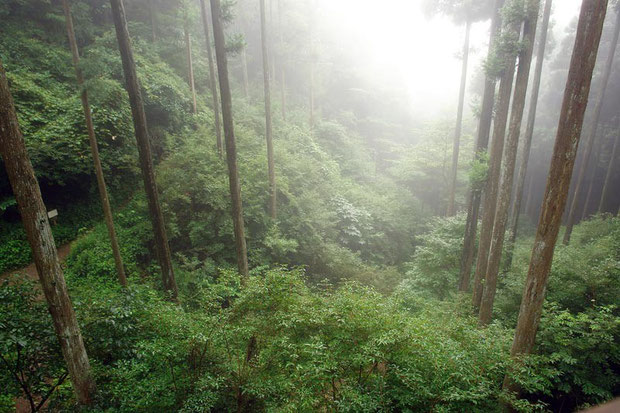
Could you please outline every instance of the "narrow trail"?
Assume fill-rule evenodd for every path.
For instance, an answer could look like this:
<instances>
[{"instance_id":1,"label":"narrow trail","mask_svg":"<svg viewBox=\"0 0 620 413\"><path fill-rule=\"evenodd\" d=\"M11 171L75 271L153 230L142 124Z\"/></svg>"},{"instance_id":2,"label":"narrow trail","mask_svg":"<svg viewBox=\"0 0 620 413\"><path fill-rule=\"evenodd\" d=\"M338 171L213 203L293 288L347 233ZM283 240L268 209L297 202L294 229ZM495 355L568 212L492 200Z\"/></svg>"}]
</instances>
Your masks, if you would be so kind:
<instances>
[{"instance_id":1,"label":"narrow trail","mask_svg":"<svg viewBox=\"0 0 620 413\"><path fill-rule=\"evenodd\" d=\"M5 272L0 275L0 282L6 279L10 279L12 275L18 274L22 274L27 276L30 280L38 281L38 273L35 265L32 261L28 266L17 269L12 270ZM72 242L63 245L58 248L58 257L61 264L63 264L71 250L71 246Z\"/></svg>"}]
</instances>

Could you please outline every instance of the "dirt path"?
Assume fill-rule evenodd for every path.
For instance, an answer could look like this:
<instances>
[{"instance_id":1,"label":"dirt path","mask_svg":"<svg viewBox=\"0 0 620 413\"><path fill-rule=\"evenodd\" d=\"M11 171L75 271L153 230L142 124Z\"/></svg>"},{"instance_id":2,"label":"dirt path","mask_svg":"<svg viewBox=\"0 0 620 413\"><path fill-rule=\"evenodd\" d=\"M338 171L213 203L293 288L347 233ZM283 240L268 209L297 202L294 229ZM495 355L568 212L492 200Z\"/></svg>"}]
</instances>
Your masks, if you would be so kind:
<instances>
[{"instance_id":1,"label":"dirt path","mask_svg":"<svg viewBox=\"0 0 620 413\"><path fill-rule=\"evenodd\" d=\"M38 281L38 273L35 265L36 264L32 263L27 266L22 268L8 271L0 275L0 281L8 279L15 274L23 274L34 281ZM62 265L66 259L71 249L71 243L68 243L58 248L58 257Z\"/></svg>"}]
</instances>

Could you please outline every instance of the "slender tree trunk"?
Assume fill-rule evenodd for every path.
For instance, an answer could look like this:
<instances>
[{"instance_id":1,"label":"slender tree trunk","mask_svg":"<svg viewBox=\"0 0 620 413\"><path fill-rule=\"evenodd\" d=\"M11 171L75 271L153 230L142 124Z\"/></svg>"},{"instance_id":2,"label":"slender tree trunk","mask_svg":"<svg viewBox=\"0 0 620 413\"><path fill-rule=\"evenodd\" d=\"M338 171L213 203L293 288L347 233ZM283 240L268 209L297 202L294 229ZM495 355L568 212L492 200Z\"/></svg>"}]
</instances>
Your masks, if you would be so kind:
<instances>
[{"instance_id":1,"label":"slender tree trunk","mask_svg":"<svg viewBox=\"0 0 620 413\"><path fill-rule=\"evenodd\" d=\"M266 137L268 164L269 186L269 211L271 218L275 220L277 216L276 191L274 153L273 149L271 99L270 80L269 54L268 47L268 39L265 14L265 0L259 0L260 4L261 28L261 35L264 81L264 97L266 128Z\"/></svg>"},{"instance_id":2,"label":"slender tree trunk","mask_svg":"<svg viewBox=\"0 0 620 413\"><path fill-rule=\"evenodd\" d=\"M483 281L486 275L496 209L501 167L505 136L515 71L516 56L511 55L506 57L504 70L501 79L499 90L499 98L494 123L493 138L490 152L488 176L484 191L484 198L483 213L475 276L472 302L475 309L479 308L483 292ZM504 28L512 36L519 37L520 23L512 22Z\"/></svg>"},{"instance_id":3,"label":"slender tree trunk","mask_svg":"<svg viewBox=\"0 0 620 413\"><path fill-rule=\"evenodd\" d=\"M590 177L588 185L588 189L585 201L582 210L580 217L580 221L585 220L589 215L589 207L591 203L593 189L596 182L598 166L599 165L601 153L603 145L603 141L604 133L599 140L596 148L592 167L590 169Z\"/></svg>"},{"instance_id":4,"label":"slender tree trunk","mask_svg":"<svg viewBox=\"0 0 620 413\"><path fill-rule=\"evenodd\" d=\"M148 5L150 20L151 20L152 40L153 44L156 41L157 37L157 21L155 12L153 6L153 0L148 0Z\"/></svg>"},{"instance_id":5,"label":"slender tree trunk","mask_svg":"<svg viewBox=\"0 0 620 413\"><path fill-rule=\"evenodd\" d=\"M620 154L620 143L620 137L616 136L614 143L611 157L608 165L605 179L600 200L598 207L598 212L600 213L604 212L607 203L607 199L609 195L611 181L613 172L615 169L615 165Z\"/></svg>"},{"instance_id":6,"label":"slender tree trunk","mask_svg":"<svg viewBox=\"0 0 620 413\"><path fill-rule=\"evenodd\" d=\"M165 226L163 215L160 207L154 168L152 160L150 144L142 97L129 37L124 7L122 0L110 0L113 18L121 56L126 85L131 106L135 133L144 183L153 230L158 260L162 274L163 288L170 293L172 299L175 301L178 293Z\"/></svg>"},{"instance_id":7,"label":"slender tree trunk","mask_svg":"<svg viewBox=\"0 0 620 413\"><path fill-rule=\"evenodd\" d=\"M229 175L229 182L232 205L232 217L233 221L237 256L238 267L243 282L249 275L242 204L241 191L237 166L236 142L235 141L232 112L232 101L228 75L227 60L223 27L221 21L221 13L220 0L210 0L214 35L216 58L218 70L222 108L223 124L226 147L226 152Z\"/></svg>"},{"instance_id":8,"label":"slender tree trunk","mask_svg":"<svg viewBox=\"0 0 620 413\"><path fill-rule=\"evenodd\" d=\"M270 68L271 84L275 86L277 82L276 77L277 70L276 69L276 56L274 52L275 48L275 41L272 35L273 31L271 32L267 31L267 39L269 54L271 61ZM269 26L274 30L275 25L273 12L274 6L274 0L269 0Z\"/></svg>"},{"instance_id":9,"label":"slender tree trunk","mask_svg":"<svg viewBox=\"0 0 620 413\"><path fill-rule=\"evenodd\" d=\"M279 37L279 49L280 57L279 61L280 71L280 81L281 103L281 111L283 120L286 121L286 82L284 60L284 47L283 34L282 15L282 11L281 0L278 0L278 15Z\"/></svg>"},{"instance_id":10,"label":"slender tree trunk","mask_svg":"<svg viewBox=\"0 0 620 413\"><path fill-rule=\"evenodd\" d=\"M24 140L20 130L13 101L4 69L0 60L0 154L3 158L6 170L19 210L41 284L53 322L55 332L62 351L78 402L86 406L92 403L95 390L95 383L92 375L88 357L67 289L63 273L59 261L47 213L36 177L28 155Z\"/></svg>"},{"instance_id":11,"label":"slender tree trunk","mask_svg":"<svg viewBox=\"0 0 620 413\"><path fill-rule=\"evenodd\" d=\"M606 90L611 73L615 54L615 50L617 46L620 33L620 12L616 12L616 20L613 38L611 46L602 78L601 87L593 114L592 121L587 137L583 163L580 169L574 193L575 194L571 203L570 210L567 221L566 229L563 240L563 244L569 244L573 227L575 223L580 192L586 172L588 168L588 163L594 144L599 123Z\"/></svg>"},{"instance_id":12,"label":"slender tree trunk","mask_svg":"<svg viewBox=\"0 0 620 413\"><path fill-rule=\"evenodd\" d=\"M607 0L583 0L573 53L562 107L558 130L539 222L526 281L511 353L514 358L531 353L534 345L543 305L549 273L563 213L566 203L571 177L581 133L590 87L607 6ZM507 376L504 382L504 389L519 393L519 386Z\"/></svg>"},{"instance_id":13,"label":"slender tree trunk","mask_svg":"<svg viewBox=\"0 0 620 413\"><path fill-rule=\"evenodd\" d=\"M491 320L494 301L502 254L505 233L508 220L508 213L510 206L510 201L520 133L526 100L530 71L540 5L540 0L528 0L526 4L527 10L527 16L523 26L523 37L525 45L519 57L518 71L515 86L508 136L506 142L502 167L502 174L489 251L489 255L479 317L479 325L487 325Z\"/></svg>"},{"instance_id":14,"label":"slender tree trunk","mask_svg":"<svg viewBox=\"0 0 620 413\"><path fill-rule=\"evenodd\" d=\"M315 53L316 55L314 36L315 36L314 32L315 18L314 13L316 9L316 0L313 0L312 12L311 13L309 27L309 32L310 60L309 64L310 76L310 85L309 107L309 118L310 132L311 138L314 134L315 120Z\"/></svg>"},{"instance_id":15,"label":"slender tree trunk","mask_svg":"<svg viewBox=\"0 0 620 413\"><path fill-rule=\"evenodd\" d=\"M534 179L534 172L532 171L530 175L530 177L528 189L528 194L526 200L524 211L525 211L526 215L530 216L532 207L534 188L535 190Z\"/></svg>"},{"instance_id":16,"label":"slender tree trunk","mask_svg":"<svg viewBox=\"0 0 620 413\"><path fill-rule=\"evenodd\" d=\"M79 65L79 55L68 0L62 0L66 23L69 43L72 53L72 57L76 75L77 84L81 91L81 99L91 150L98 187L106 224L109 236L118 278L121 285L126 287L127 283L126 276L118 242L114 225L113 218L99 154L98 146L95 134L87 92L84 86L84 81L82 72Z\"/></svg>"},{"instance_id":17,"label":"slender tree trunk","mask_svg":"<svg viewBox=\"0 0 620 413\"><path fill-rule=\"evenodd\" d=\"M184 13L184 37L185 41L187 58L188 70L188 80L192 96L192 105L193 113L197 115L197 102L194 77L193 64L191 45L191 39L189 31L189 27L188 20L187 11L185 8Z\"/></svg>"},{"instance_id":18,"label":"slender tree trunk","mask_svg":"<svg viewBox=\"0 0 620 413\"><path fill-rule=\"evenodd\" d=\"M210 86L212 97L212 101L214 113L214 117L216 140L217 147L219 156L222 157L222 136L221 131L220 108L217 87L217 80L215 72L215 67L210 38L208 18L208 12L205 4L205 0L200 0L201 14L205 36L206 47L208 60L210 81Z\"/></svg>"},{"instance_id":19,"label":"slender tree trunk","mask_svg":"<svg viewBox=\"0 0 620 413\"><path fill-rule=\"evenodd\" d=\"M521 161L515 194L515 200L512 219L511 230L506 259L506 269L511 268L513 249L518 231L519 217L523 196L524 188L532 142L539 94L541 82L543 66L545 55L549 24L553 0L547 0L545 5L536 60L535 73L532 86L532 91L526 129L521 156Z\"/></svg>"},{"instance_id":20,"label":"slender tree trunk","mask_svg":"<svg viewBox=\"0 0 620 413\"><path fill-rule=\"evenodd\" d=\"M476 238L478 219L482 195L480 190L474 188L469 190L468 199L468 211L464 239L464 243L460 263L459 291L464 292L469 291L470 281L470 277L474 259ZM493 110L495 97L496 81L494 77L490 76L486 76L479 124L475 150L475 158L479 158L487 150L491 126L493 118ZM489 44L487 59L491 59L493 55L495 44L499 35L501 27L501 9L505 0L496 0L494 8L494 12L491 24Z\"/></svg>"},{"instance_id":21,"label":"slender tree trunk","mask_svg":"<svg viewBox=\"0 0 620 413\"><path fill-rule=\"evenodd\" d=\"M463 48L463 58L459 99L455 132L453 147L453 154L450 186L449 195L449 202L447 214L449 216L454 216L456 212L455 200L458 168L458 161L460 148L460 144L465 98L469 53L470 35L472 22L469 19L466 23L466 33Z\"/></svg>"},{"instance_id":22,"label":"slender tree trunk","mask_svg":"<svg viewBox=\"0 0 620 413\"><path fill-rule=\"evenodd\" d=\"M246 98L249 102L250 96L250 88L249 83L248 66L246 49L246 45L244 44L241 52L242 64L243 83L244 89L244 93ZM219 68L219 64L218 62L218 66Z\"/></svg>"}]
</instances>

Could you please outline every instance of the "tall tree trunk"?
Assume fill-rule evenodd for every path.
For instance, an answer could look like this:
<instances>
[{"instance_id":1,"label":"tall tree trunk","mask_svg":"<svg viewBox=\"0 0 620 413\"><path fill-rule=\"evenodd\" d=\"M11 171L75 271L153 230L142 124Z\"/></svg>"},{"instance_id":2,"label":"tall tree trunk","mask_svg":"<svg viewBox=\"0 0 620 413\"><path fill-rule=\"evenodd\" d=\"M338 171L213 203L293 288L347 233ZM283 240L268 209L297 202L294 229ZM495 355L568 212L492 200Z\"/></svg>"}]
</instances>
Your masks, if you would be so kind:
<instances>
[{"instance_id":1,"label":"tall tree trunk","mask_svg":"<svg viewBox=\"0 0 620 413\"><path fill-rule=\"evenodd\" d=\"M79 65L79 54L70 10L68 0L62 0L63 7L66 21L67 32L78 86L81 92L80 96L84 114L94 166L98 187L99 193L114 259L118 278L121 285L126 287L127 283L126 276L118 242L114 225L113 218L99 154L98 146L95 134L87 92L84 86L84 80L82 72Z\"/></svg>"},{"instance_id":2,"label":"tall tree trunk","mask_svg":"<svg viewBox=\"0 0 620 413\"><path fill-rule=\"evenodd\" d=\"M280 57L279 61L280 73L280 81L281 103L281 111L283 120L286 121L286 81L284 61L284 47L283 34L282 15L282 11L281 0L278 0L278 16L279 38L279 51Z\"/></svg>"},{"instance_id":3,"label":"tall tree trunk","mask_svg":"<svg viewBox=\"0 0 620 413\"><path fill-rule=\"evenodd\" d=\"M275 39L272 35L273 31L271 32L268 31L267 35L268 49L270 51L269 56L271 60L270 71L271 80L271 84L275 86L277 82L276 77L277 70L276 69L276 56L274 52L275 50ZM271 28L275 28L274 13L273 15L274 4L274 0L269 0L269 21L268 23Z\"/></svg>"},{"instance_id":4,"label":"tall tree trunk","mask_svg":"<svg viewBox=\"0 0 620 413\"><path fill-rule=\"evenodd\" d=\"M523 27L523 38L525 45L520 54L512 106L508 137L506 141L502 170L502 176L493 227L483 293L480 309L479 318L480 325L487 325L491 319L501 259L510 203L521 126L525 105L530 71L536 33L538 16L540 5L540 0L528 0L526 4L527 14Z\"/></svg>"},{"instance_id":5,"label":"tall tree trunk","mask_svg":"<svg viewBox=\"0 0 620 413\"><path fill-rule=\"evenodd\" d=\"M473 296L472 301L475 309L479 308L483 292L483 284L486 274L496 208L505 136L515 71L516 56L510 55L505 58L504 68L499 87L499 98L494 123L493 136L490 153L488 175L484 191L484 198L483 213L476 267L474 281ZM505 28L508 36L513 36L518 38L521 25L520 22L509 22Z\"/></svg>"},{"instance_id":6,"label":"tall tree trunk","mask_svg":"<svg viewBox=\"0 0 620 413\"><path fill-rule=\"evenodd\" d=\"M152 40L153 44L156 41L157 37L157 20L153 5L153 0L148 0L148 6L149 14L151 22Z\"/></svg>"},{"instance_id":7,"label":"tall tree trunk","mask_svg":"<svg viewBox=\"0 0 620 413\"><path fill-rule=\"evenodd\" d=\"M530 217L532 212L533 195L535 187L534 182L534 172L530 173L530 177L528 189L528 194L526 200L526 201L524 210L527 216Z\"/></svg>"},{"instance_id":8,"label":"tall tree trunk","mask_svg":"<svg viewBox=\"0 0 620 413\"><path fill-rule=\"evenodd\" d=\"M242 73L243 77L244 95L249 102L250 96L250 88L249 83L248 66L246 48L245 43L242 48L241 54L242 62ZM219 62L218 65L219 68Z\"/></svg>"},{"instance_id":9,"label":"tall tree trunk","mask_svg":"<svg viewBox=\"0 0 620 413\"><path fill-rule=\"evenodd\" d=\"M545 55L549 24L553 0L547 0L545 5L537 53L536 62L535 73L532 86L532 91L528 116L526 128L521 155L521 161L517 183L509 243L507 251L506 264L507 270L511 267L514 243L515 243L518 231L519 218L523 196L524 188L532 142L541 82L543 66Z\"/></svg>"},{"instance_id":10,"label":"tall tree trunk","mask_svg":"<svg viewBox=\"0 0 620 413\"><path fill-rule=\"evenodd\" d=\"M575 194L571 203L570 210L567 221L566 229L563 240L563 244L568 244L570 239L575 222L582 184L588 167L588 163L596 138L597 130L599 125L601 113L608 82L611 74L616 49L620 33L620 11L616 11L616 20L613 38L602 78L601 86L593 114L589 132L588 132L583 164L581 165L574 193Z\"/></svg>"},{"instance_id":11,"label":"tall tree trunk","mask_svg":"<svg viewBox=\"0 0 620 413\"><path fill-rule=\"evenodd\" d=\"M464 243L460 263L459 291L464 292L469 290L470 282L470 278L475 252L475 247L478 219L482 195L481 191L475 187L469 190L468 199L468 211L464 236ZM475 158L479 158L487 150L491 126L493 118L493 112L495 96L496 82L494 76L486 76L479 124L475 150ZM505 0L496 0L494 7L494 12L491 24L490 33L489 46L487 56L487 60L492 58L494 51L495 44L499 35L501 27L501 9Z\"/></svg>"},{"instance_id":12,"label":"tall tree trunk","mask_svg":"<svg viewBox=\"0 0 620 413\"><path fill-rule=\"evenodd\" d=\"M188 70L188 80L192 96L192 105L193 113L196 114L197 112L197 102L194 77L193 64L192 52L191 47L191 39L189 31L189 26L186 5L185 8L183 12L184 14L184 37L185 41L187 58Z\"/></svg>"},{"instance_id":13,"label":"tall tree trunk","mask_svg":"<svg viewBox=\"0 0 620 413\"><path fill-rule=\"evenodd\" d=\"M226 147L226 152L229 175L229 183L232 205L232 216L234 228L238 268L244 282L249 275L242 204L241 191L237 166L237 157L232 114L232 101L228 75L227 60L224 33L222 23L220 0L210 0L214 35L216 58L218 70L222 108L223 123Z\"/></svg>"},{"instance_id":14,"label":"tall tree trunk","mask_svg":"<svg viewBox=\"0 0 620 413\"><path fill-rule=\"evenodd\" d=\"M553 155L536 236L524 290L516 329L511 351L511 356L516 358L521 355L531 353L534 345L543 305L549 273L563 213L566 203L571 177L581 133L590 87L607 6L607 0L583 0L573 53L570 66ZM504 388L513 392L519 392L519 386L507 376L504 382Z\"/></svg>"},{"instance_id":15,"label":"tall tree trunk","mask_svg":"<svg viewBox=\"0 0 620 413\"><path fill-rule=\"evenodd\" d=\"M314 35L315 37L315 18L314 14L317 6L316 0L312 0L312 12L310 13L309 34L310 58L309 66L310 74L310 86L309 116L310 134L312 138L314 133L315 123L315 58L316 53Z\"/></svg>"},{"instance_id":16,"label":"tall tree trunk","mask_svg":"<svg viewBox=\"0 0 620 413\"><path fill-rule=\"evenodd\" d=\"M609 195L610 187L612 176L618 157L620 157L619 149L620 147L620 137L616 136L614 143L611 157L608 165L605 179L600 200L598 207L598 212L600 213L604 212L607 203L607 199Z\"/></svg>"},{"instance_id":17,"label":"tall tree trunk","mask_svg":"<svg viewBox=\"0 0 620 413\"><path fill-rule=\"evenodd\" d=\"M215 67L210 38L208 18L208 12L205 4L205 0L200 0L202 22L205 36L206 47L208 60L210 81L210 86L212 97L212 102L214 113L214 117L216 140L217 148L219 156L222 157L222 136L221 131L220 108L217 87L217 80L215 72Z\"/></svg>"},{"instance_id":18,"label":"tall tree trunk","mask_svg":"<svg viewBox=\"0 0 620 413\"><path fill-rule=\"evenodd\" d=\"M120 51L127 90L131 106L135 133L139 155L141 168L148 204L150 217L152 224L156 249L162 276L163 287L170 294L172 299L176 300L178 293L165 226L163 215L160 207L155 175L146 120L140 86L137 74L129 37L124 7L122 0L110 0L113 18Z\"/></svg>"},{"instance_id":19,"label":"tall tree trunk","mask_svg":"<svg viewBox=\"0 0 620 413\"><path fill-rule=\"evenodd\" d=\"M460 144L465 98L469 53L470 35L472 22L469 19L466 23L465 39L463 47L463 58L461 78L457 116L453 146L453 154L449 195L449 201L447 215L450 216L454 216L456 212L455 202L458 166L458 161L460 148Z\"/></svg>"},{"instance_id":20,"label":"tall tree trunk","mask_svg":"<svg viewBox=\"0 0 620 413\"><path fill-rule=\"evenodd\" d=\"M270 77L268 42L265 11L265 0L259 0L260 4L261 32L262 53L264 80L264 99L266 127L266 137L268 164L269 188L269 211L271 218L275 220L277 215L276 194L275 169L274 153L273 149L272 124Z\"/></svg>"},{"instance_id":21,"label":"tall tree trunk","mask_svg":"<svg viewBox=\"0 0 620 413\"><path fill-rule=\"evenodd\" d=\"M590 177L588 185L588 189L585 201L582 210L580 217L580 221L585 220L589 215L590 209L589 207L591 203L592 195L595 184L596 183L598 167L600 160L602 148L604 143L603 140L604 134L602 134L596 146L593 162L590 172Z\"/></svg>"},{"instance_id":22,"label":"tall tree trunk","mask_svg":"<svg viewBox=\"0 0 620 413\"><path fill-rule=\"evenodd\" d=\"M20 130L13 101L4 69L0 60L0 154L3 158L6 170L18 207L44 294L66 365L73 385L77 400L80 404L87 405L92 403L95 390L95 383L92 375L88 357L67 289L63 273L59 261L47 213L36 177L28 155L24 140Z\"/></svg>"}]
</instances>

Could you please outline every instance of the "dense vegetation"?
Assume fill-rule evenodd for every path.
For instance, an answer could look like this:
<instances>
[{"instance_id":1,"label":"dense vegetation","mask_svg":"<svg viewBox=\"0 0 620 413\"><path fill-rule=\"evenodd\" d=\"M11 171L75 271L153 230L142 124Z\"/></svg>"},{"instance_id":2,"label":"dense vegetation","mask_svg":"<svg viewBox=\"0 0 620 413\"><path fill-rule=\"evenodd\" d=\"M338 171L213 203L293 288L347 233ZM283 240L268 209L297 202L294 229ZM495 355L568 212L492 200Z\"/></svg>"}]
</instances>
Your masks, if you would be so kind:
<instances>
[{"instance_id":1,"label":"dense vegetation","mask_svg":"<svg viewBox=\"0 0 620 413\"><path fill-rule=\"evenodd\" d=\"M118 285L114 259L104 223L61 8L52 0L9 0L0 4L0 59L6 71L22 131L47 208L60 210L53 231L57 246L73 242L63 270L97 385L95 400L85 411L170 411L193 412L216 411L501 411L507 402L520 411L571 411L608 401L620 393L620 218L607 213L594 214L574 228L570 245L557 245L534 354L516 358L509 356L533 244L536 207L525 208L511 262L499 277L493 323L481 329L471 307L471 294L457 291L467 213L444 217L449 192L451 123L419 124L406 115L400 99L347 66L348 57L324 44L318 53L335 64L317 68L316 112L309 126L304 71L274 59L288 79L286 115L274 90L274 133L278 217L270 218L267 158L259 46L254 37L257 2L222 3L228 23L234 116L250 276L245 282L238 275L226 160L218 152L204 38L197 5L189 1L125 1L148 124L160 195L179 291L178 301L170 301L161 280L147 202L141 183L130 106L107 0L75 0L71 5L103 168L111 195L118 239L129 282L128 289ZM76 401L58 342L36 281L14 272L33 260L4 166L0 161L0 275L0 356L0 411L15 411L15 399L31 399L52 411L75 411ZM464 209L469 188L482 188L486 179L487 155L472 163L474 120L465 122L457 173L456 204ZM299 1L287 5L284 32L311 31L312 21L303 21L313 2ZM193 113L183 38L183 9L191 21L197 112ZM294 60L314 59L303 54L305 39L290 35L281 51ZM554 136L550 120L544 119L537 144L549 148ZM519 398L501 387L506 375L523 389ZM241 68L248 54L251 77L245 86ZM368 87L368 97L341 92L356 87ZM533 175L547 158L535 150ZM616 194L607 203L618 205Z\"/></svg>"}]
</instances>

